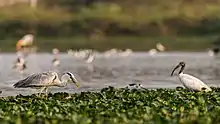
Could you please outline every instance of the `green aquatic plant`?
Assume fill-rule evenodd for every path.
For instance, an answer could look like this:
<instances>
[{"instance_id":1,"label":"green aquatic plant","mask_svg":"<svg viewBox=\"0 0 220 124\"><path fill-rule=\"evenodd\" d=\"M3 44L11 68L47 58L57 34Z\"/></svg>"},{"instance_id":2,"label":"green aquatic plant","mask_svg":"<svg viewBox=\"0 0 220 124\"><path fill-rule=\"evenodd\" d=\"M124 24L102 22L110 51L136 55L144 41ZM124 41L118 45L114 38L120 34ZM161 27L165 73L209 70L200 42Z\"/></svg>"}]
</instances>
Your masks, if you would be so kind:
<instances>
[{"instance_id":1,"label":"green aquatic plant","mask_svg":"<svg viewBox=\"0 0 220 124\"><path fill-rule=\"evenodd\" d=\"M0 123L19 123L17 124L25 123L48 123L56 124L60 123L67 124L95 124L109 124L114 123L126 124L157 123L161 124L172 123L199 123L203 124L218 123L220 122L220 88L212 88L213 91L207 93L205 92L190 92L183 88L179 87L175 89L134 89L122 88L118 89L111 87L106 88L98 92L90 92L90 91L72 94L62 93L48 94L48 97L37 97L35 94L27 96L20 95L0 98Z\"/></svg>"}]
</instances>

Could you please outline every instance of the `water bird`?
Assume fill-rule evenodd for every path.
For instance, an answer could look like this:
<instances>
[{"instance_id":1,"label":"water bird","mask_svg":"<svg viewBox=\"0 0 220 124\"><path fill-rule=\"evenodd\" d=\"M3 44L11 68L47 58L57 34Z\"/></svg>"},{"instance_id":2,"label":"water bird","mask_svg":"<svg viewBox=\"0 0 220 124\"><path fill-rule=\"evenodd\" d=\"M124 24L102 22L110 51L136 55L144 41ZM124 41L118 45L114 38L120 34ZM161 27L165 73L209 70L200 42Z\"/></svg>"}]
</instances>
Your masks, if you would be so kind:
<instances>
[{"instance_id":1,"label":"water bird","mask_svg":"<svg viewBox=\"0 0 220 124\"><path fill-rule=\"evenodd\" d=\"M109 57L118 53L118 50L116 48L112 48L114 49L111 49L105 52L104 55L104 56L108 58Z\"/></svg>"},{"instance_id":2,"label":"water bird","mask_svg":"<svg viewBox=\"0 0 220 124\"><path fill-rule=\"evenodd\" d=\"M60 60L56 57L52 60L53 66L57 67L60 66Z\"/></svg>"},{"instance_id":3,"label":"water bird","mask_svg":"<svg viewBox=\"0 0 220 124\"><path fill-rule=\"evenodd\" d=\"M133 84L129 84L127 87L127 88L132 89L138 89L143 88L143 85L141 84L131 83Z\"/></svg>"},{"instance_id":4,"label":"water bird","mask_svg":"<svg viewBox=\"0 0 220 124\"><path fill-rule=\"evenodd\" d=\"M19 72L23 74L24 70L28 67L27 66L24 59L19 57L18 57L12 68Z\"/></svg>"},{"instance_id":5,"label":"water bird","mask_svg":"<svg viewBox=\"0 0 220 124\"><path fill-rule=\"evenodd\" d=\"M47 96L48 87L54 86L59 87L65 87L69 81L70 82L74 83L77 87L80 87L79 83L75 77L71 72L68 72L64 73L61 77L61 81L58 77L58 75L57 73L52 71L48 71L48 72L39 73L37 74L33 74L19 81L13 85L15 89L16 88L31 88L40 89L40 93L39 96L45 89L45 93Z\"/></svg>"},{"instance_id":6,"label":"water bird","mask_svg":"<svg viewBox=\"0 0 220 124\"><path fill-rule=\"evenodd\" d=\"M74 51L72 49L68 49L67 52L67 54L73 56L74 55Z\"/></svg>"},{"instance_id":7,"label":"water bird","mask_svg":"<svg viewBox=\"0 0 220 124\"><path fill-rule=\"evenodd\" d=\"M148 54L153 55L155 55L158 51L155 49L150 49L148 52Z\"/></svg>"},{"instance_id":8,"label":"water bird","mask_svg":"<svg viewBox=\"0 0 220 124\"><path fill-rule=\"evenodd\" d=\"M91 50L91 52L87 52L86 56L85 56L84 60L86 63L90 63L94 60L94 56L92 52Z\"/></svg>"},{"instance_id":9,"label":"water bird","mask_svg":"<svg viewBox=\"0 0 220 124\"><path fill-rule=\"evenodd\" d=\"M213 48L212 49L208 51L208 54L211 56L216 56L220 51L220 49L217 47Z\"/></svg>"},{"instance_id":10,"label":"water bird","mask_svg":"<svg viewBox=\"0 0 220 124\"><path fill-rule=\"evenodd\" d=\"M16 50L18 51L25 47L28 47L32 45L34 40L34 35L32 34L28 34L24 36L17 42L16 46Z\"/></svg>"},{"instance_id":11,"label":"water bird","mask_svg":"<svg viewBox=\"0 0 220 124\"><path fill-rule=\"evenodd\" d=\"M58 55L59 53L59 49L57 48L53 48L52 51L53 55Z\"/></svg>"},{"instance_id":12,"label":"water bird","mask_svg":"<svg viewBox=\"0 0 220 124\"><path fill-rule=\"evenodd\" d=\"M34 35L31 33L29 34L28 34L24 36L18 41L17 40L16 46L16 50L22 53L24 57L27 57L31 51L31 48L33 44L34 39Z\"/></svg>"},{"instance_id":13,"label":"water bird","mask_svg":"<svg viewBox=\"0 0 220 124\"><path fill-rule=\"evenodd\" d=\"M124 51L119 53L119 55L124 57L127 56L131 55L133 52L131 49L127 49Z\"/></svg>"},{"instance_id":14,"label":"water bird","mask_svg":"<svg viewBox=\"0 0 220 124\"><path fill-rule=\"evenodd\" d=\"M58 58L59 53L59 49L55 48L53 48L52 53L54 55L54 59L52 60L53 66L57 67L58 66L60 65L60 60Z\"/></svg>"},{"instance_id":15,"label":"water bird","mask_svg":"<svg viewBox=\"0 0 220 124\"><path fill-rule=\"evenodd\" d=\"M157 50L161 52L165 51L165 45L164 47L161 43L157 43L156 46L156 48L159 49Z\"/></svg>"},{"instance_id":16,"label":"water bird","mask_svg":"<svg viewBox=\"0 0 220 124\"><path fill-rule=\"evenodd\" d=\"M209 87L205 84L199 79L195 77L188 74L184 74L183 71L185 67L185 62L183 62L183 61L179 63L173 70L171 74L172 77L176 69L178 69L180 66L181 68L178 74L178 76L180 81L184 86L186 88L190 90L191 91L203 91L203 90L207 91L211 91L211 88Z\"/></svg>"}]
</instances>

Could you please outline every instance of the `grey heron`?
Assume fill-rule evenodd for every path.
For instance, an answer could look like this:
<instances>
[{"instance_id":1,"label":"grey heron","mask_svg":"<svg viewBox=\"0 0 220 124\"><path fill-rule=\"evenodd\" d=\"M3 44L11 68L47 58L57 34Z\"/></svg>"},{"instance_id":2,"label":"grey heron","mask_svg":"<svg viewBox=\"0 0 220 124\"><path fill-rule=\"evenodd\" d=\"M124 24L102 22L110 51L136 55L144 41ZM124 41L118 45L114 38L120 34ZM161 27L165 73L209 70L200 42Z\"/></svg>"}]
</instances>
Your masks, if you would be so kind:
<instances>
[{"instance_id":1,"label":"grey heron","mask_svg":"<svg viewBox=\"0 0 220 124\"><path fill-rule=\"evenodd\" d=\"M61 81L58 77L58 75L57 73L52 71L48 71L48 72L39 73L37 74L33 74L19 81L13 85L15 89L16 88L32 88L41 89L39 96L45 89L46 96L47 94L48 87L54 86L61 87L65 87L69 81L70 82L74 83L78 88L80 86L79 83L75 77L71 72L68 72L64 73L61 77Z\"/></svg>"},{"instance_id":2,"label":"grey heron","mask_svg":"<svg viewBox=\"0 0 220 124\"><path fill-rule=\"evenodd\" d=\"M203 91L203 90L207 91L211 91L211 88L209 87L199 79L188 74L184 74L183 71L185 67L185 62L180 62L173 70L171 74L172 77L173 75L173 74L177 68L178 69L180 66L181 68L178 74L178 76L180 81L184 86L185 87L190 90L193 91Z\"/></svg>"}]
</instances>

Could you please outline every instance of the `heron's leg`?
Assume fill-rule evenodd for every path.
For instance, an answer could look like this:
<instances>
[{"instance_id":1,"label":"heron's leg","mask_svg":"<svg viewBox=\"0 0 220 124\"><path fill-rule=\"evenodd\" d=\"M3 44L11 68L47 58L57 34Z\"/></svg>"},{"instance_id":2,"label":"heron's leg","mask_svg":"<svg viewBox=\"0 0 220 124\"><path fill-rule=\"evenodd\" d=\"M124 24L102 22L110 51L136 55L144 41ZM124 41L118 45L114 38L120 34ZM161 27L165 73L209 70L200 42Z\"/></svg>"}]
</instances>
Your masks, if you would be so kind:
<instances>
[{"instance_id":1,"label":"heron's leg","mask_svg":"<svg viewBox=\"0 0 220 124\"><path fill-rule=\"evenodd\" d=\"M43 91L44 91L46 87L42 87L40 91L39 96L40 96Z\"/></svg>"},{"instance_id":2,"label":"heron's leg","mask_svg":"<svg viewBox=\"0 0 220 124\"><path fill-rule=\"evenodd\" d=\"M48 87L46 87L45 92L46 96L48 96Z\"/></svg>"}]
</instances>

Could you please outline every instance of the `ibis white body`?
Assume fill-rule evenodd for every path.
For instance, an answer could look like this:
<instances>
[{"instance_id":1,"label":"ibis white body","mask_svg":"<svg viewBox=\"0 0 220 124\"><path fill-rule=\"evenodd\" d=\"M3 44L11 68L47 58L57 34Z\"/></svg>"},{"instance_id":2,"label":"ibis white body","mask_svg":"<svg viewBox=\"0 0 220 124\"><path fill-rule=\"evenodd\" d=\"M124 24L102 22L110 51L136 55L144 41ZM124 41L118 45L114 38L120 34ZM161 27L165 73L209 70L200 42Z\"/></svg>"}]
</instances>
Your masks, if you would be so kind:
<instances>
[{"instance_id":1,"label":"ibis white body","mask_svg":"<svg viewBox=\"0 0 220 124\"><path fill-rule=\"evenodd\" d=\"M178 75L180 81L184 86L185 87L190 90L193 91L202 91L203 88L205 88L205 91L211 91L211 88L209 87L199 79L195 77L188 74L180 73L179 76Z\"/></svg>"},{"instance_id":2,"label":"ibis white body","mask_svg":"<svg viewBox=\"0 0 220 124\"><path fill-rule=\"evenodd\" d=\"M179 70L178 76L180 80L180 81L184 86L186 88L190 90L191 91L211 91L211 88L209 87L199 79L195 77L188 74L184 74L183 71L185 67L185 62L180 62L173 70L171 74L172 77L176 69L179 69L177 68L181 67L180 72Z\"/></svg>"}]
</instances>

